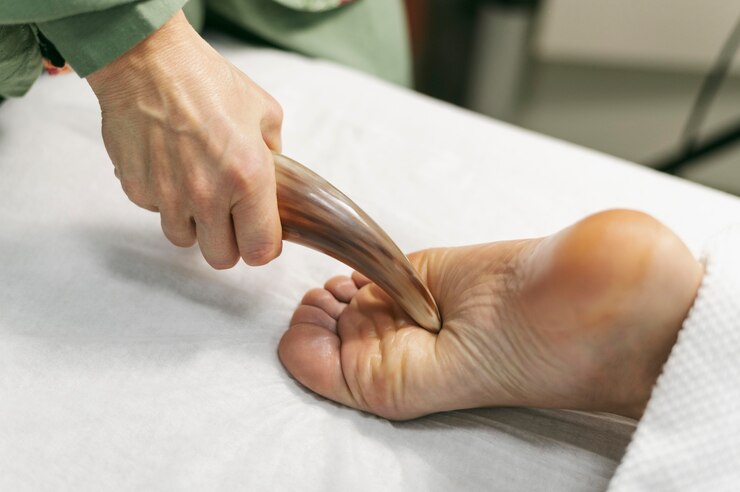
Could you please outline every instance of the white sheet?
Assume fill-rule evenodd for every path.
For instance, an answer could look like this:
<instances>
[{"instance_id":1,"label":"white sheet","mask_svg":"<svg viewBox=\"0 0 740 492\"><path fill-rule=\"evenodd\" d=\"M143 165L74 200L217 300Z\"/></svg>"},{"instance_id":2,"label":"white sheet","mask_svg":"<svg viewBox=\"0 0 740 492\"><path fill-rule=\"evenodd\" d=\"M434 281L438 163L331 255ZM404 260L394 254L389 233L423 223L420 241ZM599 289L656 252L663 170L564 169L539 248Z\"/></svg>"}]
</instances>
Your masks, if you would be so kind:
<instances>
[{"instance_id":1,"label":"white sheet","mask_svg":"<svg viewBox=\"0 0 740 492\"><path fill-rule=\"evenodd\" d=\"M625 455L610 484L609 492L698 491L737 491L740 480L740 426L737 409L740 404L740 365L738 359L740 340L740 230L739 226L731 227L709 240L704 253L705 272L698 295L653 391L649 403Z\"/></svg>"},{"instance_id":2,"label":"white sheet","mask_svg":"<svg viewBox=\"0 0 740 492\"><path fill-rule=\"evenodd\" d=\"M605 490L635 426L628 419L568 412L515 409L486 409L437 415L406 423L392 423L334 405L302 389L285 372L274 353L277 343L302 292L348 269L317 253L288 244L280 260L258 270L241 265L227 272L212 271L194 250L177 250L162 237L157 216L133 207L119 189L99 136L99 109L88 87L74 76L41 79L26 98L0 105L0 478L1 490L197 489L342 490ZM697 251L707 236L740 216L740 200L595 153L461 111L331 64L274 51L245 48L220 39L220 49L279 100L285 108L284 150L337 185L374 217L405 250L547 234L597 210L613 207L637 208L651 213L674 229Z\"/></svg>"}]
</instances>

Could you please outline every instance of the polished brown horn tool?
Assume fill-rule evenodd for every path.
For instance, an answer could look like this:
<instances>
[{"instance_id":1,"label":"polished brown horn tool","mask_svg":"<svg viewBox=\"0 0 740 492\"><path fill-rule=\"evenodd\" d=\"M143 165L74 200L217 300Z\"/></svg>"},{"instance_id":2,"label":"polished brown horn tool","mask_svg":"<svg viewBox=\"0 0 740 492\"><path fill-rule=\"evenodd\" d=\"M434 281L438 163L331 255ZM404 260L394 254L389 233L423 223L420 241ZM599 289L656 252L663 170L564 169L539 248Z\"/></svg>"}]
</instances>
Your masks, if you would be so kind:
<instances>
[{"instance_id":1,"label":"polished brown horn tool","mask_svg":"<svg viewBox=\"0 0 740 492\"><path fill-rule=\"evenodd\" d=\"M441 318L434 298L407 258L385 232L363 211L346 196L327 181L296 161L279 154L273 154L276 172L278 205L283 231L283 239L320 251L338 260L363 274L383 289L419 326L436 333L441 327Z\"/></svg>"}]
</instances>

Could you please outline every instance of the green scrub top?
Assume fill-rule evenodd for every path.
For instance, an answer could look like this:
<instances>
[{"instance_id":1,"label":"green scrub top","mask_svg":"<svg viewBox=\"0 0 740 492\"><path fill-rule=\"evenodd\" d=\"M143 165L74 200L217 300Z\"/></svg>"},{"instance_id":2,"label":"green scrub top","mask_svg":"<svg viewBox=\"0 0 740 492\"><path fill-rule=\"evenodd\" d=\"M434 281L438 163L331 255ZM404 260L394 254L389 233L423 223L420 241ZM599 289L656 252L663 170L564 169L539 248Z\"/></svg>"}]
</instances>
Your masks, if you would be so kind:
<instances>
[{"instance_id":1,"label":"green scrub top","mask_svg":"<svg viewBox=\"0 0 740 492\"><path fill-rule=\"evenodd\" d=\"M349 3L345 0L189 0L143 0L4 0L0 5L0 97L18 97L26 93L42 71L42 56L39 44L39 33L48 39L80 76L84 77L113 61L158 28L183 7L190 22L198 29L202 28L206 8L231 25L262 38L285 49L342 63L403 85L410 84L410 55L402 0L359 0Z\"/></svg>"}]
</instances>

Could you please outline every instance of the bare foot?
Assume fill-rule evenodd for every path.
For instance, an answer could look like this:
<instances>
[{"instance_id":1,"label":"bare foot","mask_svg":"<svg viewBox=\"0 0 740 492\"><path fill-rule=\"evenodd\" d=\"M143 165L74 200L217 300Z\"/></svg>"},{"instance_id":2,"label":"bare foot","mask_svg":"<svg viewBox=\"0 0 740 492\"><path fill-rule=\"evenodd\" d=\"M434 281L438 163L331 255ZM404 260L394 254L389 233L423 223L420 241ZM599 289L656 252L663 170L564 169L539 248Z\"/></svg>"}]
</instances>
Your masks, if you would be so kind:
<instances>
[{"instance_id":1,"label":"bare foot","mask_svg":"<svg viewBox=\"0 0 740 492\"><path fill-rule=\"evenodd\" d=\"M291 375L310 389L339 403L391 419L407 419L439 411L487 406L529 406L604 411L639 418L695 296L703 274L702 267L672 232L646 214L618 209L593 215L554 235L544 238L423 251L410 256L440 306L444 328L436 335L416 326L383 291L360 275L332 278L323 289L313 289L305 295L279 345L279 357Z\"/></svg>"}]
</instances>

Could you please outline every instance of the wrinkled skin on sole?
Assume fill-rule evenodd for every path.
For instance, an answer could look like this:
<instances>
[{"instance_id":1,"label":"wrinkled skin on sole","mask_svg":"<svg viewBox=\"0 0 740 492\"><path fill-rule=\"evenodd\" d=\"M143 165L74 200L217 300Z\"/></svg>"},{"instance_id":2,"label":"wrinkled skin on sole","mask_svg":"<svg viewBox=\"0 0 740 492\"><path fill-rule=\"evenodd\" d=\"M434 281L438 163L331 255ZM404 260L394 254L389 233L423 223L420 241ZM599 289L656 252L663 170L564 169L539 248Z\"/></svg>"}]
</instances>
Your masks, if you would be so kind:
<instances>
[{"instance_id":1,"label":"wrinkled skin on sole","mask_svg":"<svg viewBox=\"0 0 740 492\"><path fill-rule=\"evenodd\" d=\"M324 287L308 291L295 313L278 349L281 362L298 381L316 393L348 406L399 421L441 411L488 406L528 406L603 411L639 418L694 299L703 274L702 267L675 234L650 216L634 211L616 210L595 214L549 237L424 251L409 256L437 301L443 320L442 330L436 335L416 325L380 288L361 275L331 278Z\"/></svg>"}]
</instances>

